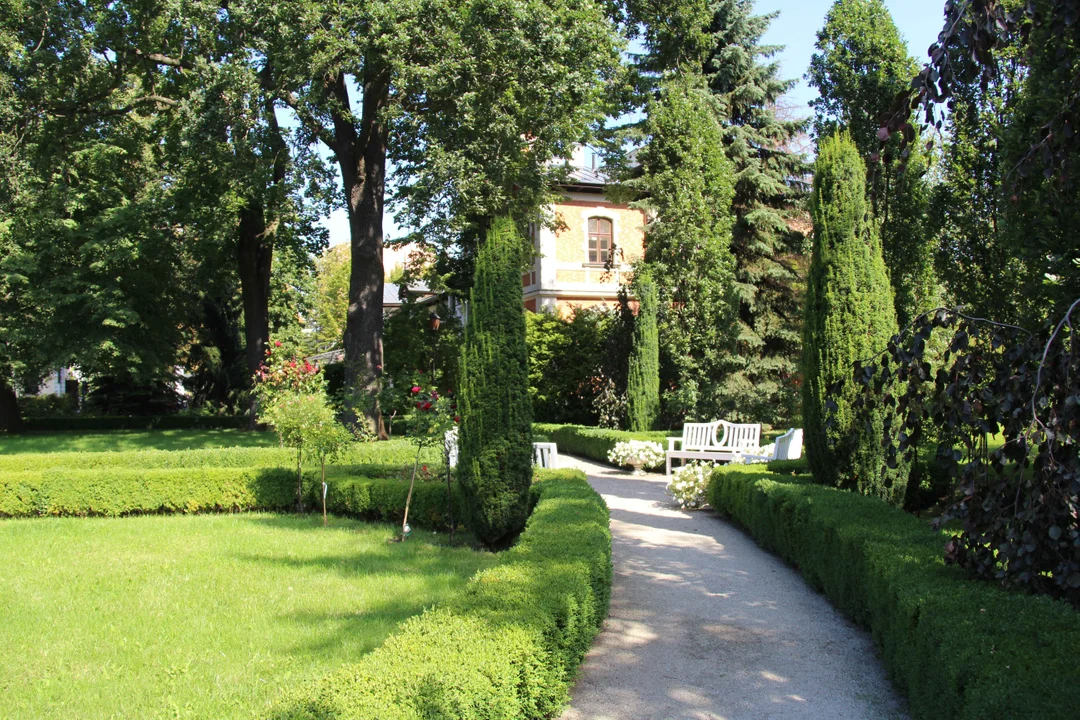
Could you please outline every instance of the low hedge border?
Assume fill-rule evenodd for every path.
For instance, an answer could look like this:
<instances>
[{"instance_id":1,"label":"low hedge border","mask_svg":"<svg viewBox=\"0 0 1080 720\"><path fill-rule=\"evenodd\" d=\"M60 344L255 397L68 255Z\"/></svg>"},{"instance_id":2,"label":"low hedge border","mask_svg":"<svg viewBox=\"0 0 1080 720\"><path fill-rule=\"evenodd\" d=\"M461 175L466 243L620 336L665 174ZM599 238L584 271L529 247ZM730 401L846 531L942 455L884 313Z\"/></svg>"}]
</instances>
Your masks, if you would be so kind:
<instances>
[{"instance_id":1,"label":"low hedge border","mask_svg":"<svg viewBox=\"0 0 1080 720\"><path fill-rule=\"evenodd\" d=\"M163 430L198 429L202 430L215 429L235 429L248 427L248 419L243 416L206 416L184 415L165 415L163 416L122 416L76 417L65 416L28 418L23 421L22 432L44 432L75 431L88 432L108 430L147 430L154 429Z\"/></svg>"},{"instance_id":2,"label":"low hedge border","mask_svg":"<svg viewBox=\"0 0 1080 720\"><path fill-rule=\"evenodd\" d=\"M0 517L71 516L118 516L140 514L254 511L259 510L288 511L296 508L296 472L283 468L158 468L138 469L107 467L87 470L56 468L39 472L0 473ZM410 483L396 477L400 469L375 466L328 467L327 509L331 512L376 521L401 522ZM409 521L421 528L448 529L447 492L445 482L416 482ZM311 509L321 508L319 473L310 471L304 473L305 506ZM456 520L462 517L461 498L455 483L451 494ZM389 477L375 477L380 471L394 474Z\"/></svg>"},{"instance_id":3,"label":"low hedge border","mask_svg":"<svg viewBox=\"0 0 1080 720\"><path fill-rule=\"evenodd\" d=\"M552 718L566 705L572 680L608 609L611 581L611 547L607 507L578 470L537 471L534 511L516 545L502 554L498 566L478 573L460 596L444 608L430 610L405 622L382 646L358 661L308 686L284 693L270 715L277 720L328 718L394 720L428 718L485 719Z\"/></svg>"},{"instance_id":4,"label":"low hedge border","mask_svg":"<svg viewBox=\"0 0 1080 720\"><path fill-rule=\"evenodd\" d=\"M557 445L559 452L578 456L603 463L609 463L607 453L619 442L629 440L641 440L657 442L666 450L666 437L677 435L664 431L630 432L584 426L566 425L534 424L534 432L547 436Z\"/></svg>"},{"instance_id":5,"label":"low hedge border","mask_svg":"<svg viewBox=\"0 0 1080 720\"><path fill-rule=\"evenodd\" d=\"M0 473L41 471L54 468L92 469L99 468L168 469L212 467L225 468L281 467L296 466L296 449L275 447L230 447L186 450L147 450L84 452L18 453L0 456ZM396 476L407 465L410 469L416 457L416 446L400 441L357 444L334 463L336 465L394 467ZM431 466L442 464L441 448L427 448L421 454L421 461ZM314 465L312 459L305 462Z\"/></svg>"},{"instance_id":6,"label":"low hedge border","mask_svg":"<svg viewBox=\"0 0 1080 720\"><path fill-rule=\"evenodd\" d=\"M744 526L759 543L797 566L810 584L825 593L840 611L870 629L893 681L908 695L914 718L960 718L972 720L1037 717L1044 720L1074 718L1080 705L1080 667L1075 660L1075 649L1080 646L1080 614L1070 606L1046 597L1006 592L943 563L945 536L922 521L877 499L813 484L807 476L780 477L761 467L719 467L711 477L707 494L709 503Z\"/></svg>"}]
</instances>

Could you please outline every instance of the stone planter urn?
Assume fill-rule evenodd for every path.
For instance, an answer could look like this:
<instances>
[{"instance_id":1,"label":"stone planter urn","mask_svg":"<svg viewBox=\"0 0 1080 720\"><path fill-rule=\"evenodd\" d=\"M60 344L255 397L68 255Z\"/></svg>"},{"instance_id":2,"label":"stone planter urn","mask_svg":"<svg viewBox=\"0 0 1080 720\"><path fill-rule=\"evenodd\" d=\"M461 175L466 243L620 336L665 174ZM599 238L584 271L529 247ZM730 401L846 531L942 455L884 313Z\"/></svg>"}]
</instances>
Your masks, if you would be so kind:
<instances>
[{"instance_id":1,"label":"stone planter urn","mask_svg":"<svg viewBox=\"0 0 1080 720\"><path fill-rule=\"evenodd\" d=\"M628 459L629 464L633 467L632 476L643 476L645 473L643 469L644 465L643 460L635 456Z\"/></svg>"}]
</instances>

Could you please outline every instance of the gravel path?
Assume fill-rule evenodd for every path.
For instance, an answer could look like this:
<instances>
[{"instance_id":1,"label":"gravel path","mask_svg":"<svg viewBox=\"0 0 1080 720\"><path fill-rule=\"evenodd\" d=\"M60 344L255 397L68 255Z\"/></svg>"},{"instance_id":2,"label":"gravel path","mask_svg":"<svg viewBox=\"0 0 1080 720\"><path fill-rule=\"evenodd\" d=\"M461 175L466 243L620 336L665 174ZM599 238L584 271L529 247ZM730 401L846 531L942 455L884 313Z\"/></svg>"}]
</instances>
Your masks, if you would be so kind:
<instances>
[{"instance_id":1,"label":"gravel path","mask_svg":"<svg viewBox=\"0 0 1080 720\"><path fill-rule=\"evenodd\" d=\"M613 542L614 581L610 616L587 657L562 720L777 719L799 718L906 719L905 705L887 679L868 634L846 620L794 570L761 548L739 529L708 511L684 512L666 495L663 475L632 478L629 474L561 455L561 464L581 468L610 507Z\"/></svg>"}]
</instances>

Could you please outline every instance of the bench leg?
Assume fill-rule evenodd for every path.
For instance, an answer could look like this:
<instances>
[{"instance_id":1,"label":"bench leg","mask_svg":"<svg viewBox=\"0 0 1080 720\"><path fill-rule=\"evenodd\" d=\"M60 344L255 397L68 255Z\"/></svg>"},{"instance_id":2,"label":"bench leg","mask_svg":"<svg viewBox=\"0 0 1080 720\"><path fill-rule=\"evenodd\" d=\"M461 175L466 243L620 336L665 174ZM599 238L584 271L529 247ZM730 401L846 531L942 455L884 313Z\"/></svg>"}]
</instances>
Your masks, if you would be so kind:
<instances>
[{"instance_id":1,"label":"bench leg","mask_svg":"<svg viewBox=\"0 0 1080 720\"><path fill-rule=\"evenodd\" d=\"M666 468L665 475L670 477L672 470L671 458L669 454L666 457Z\"/></svg>"}]
</instances>

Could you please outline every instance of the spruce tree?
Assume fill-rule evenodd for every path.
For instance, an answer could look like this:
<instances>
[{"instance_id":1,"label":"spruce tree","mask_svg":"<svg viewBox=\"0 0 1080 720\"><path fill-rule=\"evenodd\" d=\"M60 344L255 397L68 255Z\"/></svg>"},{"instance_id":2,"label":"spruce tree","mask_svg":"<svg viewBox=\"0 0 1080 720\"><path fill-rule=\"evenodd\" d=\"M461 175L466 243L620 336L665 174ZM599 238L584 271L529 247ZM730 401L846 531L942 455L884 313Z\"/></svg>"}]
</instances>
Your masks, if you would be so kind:
<instances>
[{"instance_id":1,"label":"spruce tree","mask_svg":"<svg viewBox=\"0 0 1080 720\"><path fill-rule=\"evenodd\" d=\"M525 526L532 473L532 411L530 398L521 275L527 257L525 241L510 218L495 219L476 255L474 279L461 359L458 401L462 420L460 430L458 476L465 499L468 525L487 547L506 547Z\"/></svg>"},{"instance_id":2,"label":"spruce tree","mask_svg":"<svg viewBox=\"0 0 1080 720\"><path fill-rule=\"evenodd\" d=\"M779 423L789 422L799 412L799 395L795 384L801 347L801 319L807 247L805 235L793 229L793 221L805 212L801 207L808 188L803 178L811 171L795 142L806 130L808 120L779 118L776 104L797 82L779 78L779 63L772 59L783 47L762 45L760 40L777 14L753 15L754 0L716 0L711 30L716 43L704 67L710 89L719 102L725 152L735 168L733 210L735 218L731 248L736 264L735 288L738 304L738 340L731 359L735 369L723 380L721 414L724 418Z\"/></svg>"},{"instance_id":3,"label":"spruce tree","mask_svg":"<svg viewBox=\"0 0 1080 720\"><path fill-rule=\"evenodd\" d=\"M886 468L882 437L891 425L880 408L858 408L853 404L856 390L852 377L855 362L869 360L882 351L897 330L893 299L876 229L868 213L865 185L866 170L855 145L847 134L825 139L820 143L811 202L814 229L813 252L809 273L804 320L803 359L803 410L805 438L811 470L818 482L856 490L902 505L907 482L907 467ZM843 389L837 394L832 386L844 380Z\"/></svg>"},{"instance_id":4,"label":"spruce tree","mask_svg":"<svg viewBox=\"0 0 1080 720\"><path fill-rule=\"evenodd\" d=\"M659 413L659 389L660 385L659 364L659 347L657 323L657 288L646 267L640 267L637 272L634 281L634 287L639 306L637 317L634 325L633 346L629 364L627 393L629 426L630 431L646 431L652 429Z\"/></svg>"},{"instance_id":5,"label":"spruce tree","mask_svg":"<svg viewBox=\"0 0 1080 720\"><path fill-rule=\"evenodd\" d=\"M652 217L645 230L645 261L658 288L659 313L658 324L661 356L662 410L668 423L719 418L722 381L730 372L736 330L733 287L735 266L731 251L733 171L724 153L722 133L713 101L699 75L667 77L658 98L650 102L644 127L649 142L638 154L641 175L626 184L644 197L633 205L645 209Z\"/></svg>"}]
</instances>

